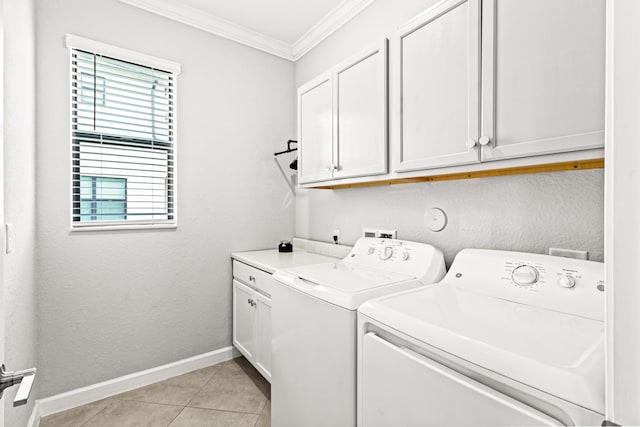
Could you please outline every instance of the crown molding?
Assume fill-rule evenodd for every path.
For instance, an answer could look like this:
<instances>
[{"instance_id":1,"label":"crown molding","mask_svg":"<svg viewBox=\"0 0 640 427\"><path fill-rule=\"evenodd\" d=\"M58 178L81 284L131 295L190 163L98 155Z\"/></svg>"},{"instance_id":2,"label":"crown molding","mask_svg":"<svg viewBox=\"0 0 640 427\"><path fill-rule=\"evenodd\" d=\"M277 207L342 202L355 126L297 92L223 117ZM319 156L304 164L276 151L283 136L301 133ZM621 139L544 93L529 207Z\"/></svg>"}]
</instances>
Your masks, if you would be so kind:
<instances>
[{"instance_id":1,"label":"crown molding","mask_svg":"<svg viewBox=\"0 0 640 427\"><path fill-rule=\"evenodd\" d=\"M119 0L124 3L156 14L234 41L291 61L296 61L353 18L376 0L345 0L326 15L320 20L293 44L288 43L242 26L174 0Z\"/></svg>"},{"instance_id":2,"label":"crown molding","mask_svg":"<svg viewBox=\"0 0 640 427\"><path fill-rule=\"evenodd\" d=\"M292 46L293 61L296 61L356 16L363 10L376 0L345 0L337 6L320 20L296 41Z\"/></svg>"},{"instance_id":3,"label":"crown molding","mask_svg":"<svg viewBox=\"0 0 640 427\"><path fill-rule=\"evenodd\" d=\"M122 2L202 30L237 42L285 59L293 61L292 46L284 42L218 17L174 0L119 0Z\"/></svg>"}]
</instances>

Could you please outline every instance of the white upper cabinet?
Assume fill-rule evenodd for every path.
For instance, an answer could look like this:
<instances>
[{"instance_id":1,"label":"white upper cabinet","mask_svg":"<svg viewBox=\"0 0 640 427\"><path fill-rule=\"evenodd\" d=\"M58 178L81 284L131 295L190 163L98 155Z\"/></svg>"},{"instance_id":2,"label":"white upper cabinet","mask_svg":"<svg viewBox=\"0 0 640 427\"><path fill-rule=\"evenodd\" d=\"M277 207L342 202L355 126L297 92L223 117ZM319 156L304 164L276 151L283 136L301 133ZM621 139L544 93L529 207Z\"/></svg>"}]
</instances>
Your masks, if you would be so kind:
<instances>
[{"instance_id":1,"label":"white upper cabinet","mask_svg":"<svg viewBox=\"0 0 640 427\"><path fill-rule=\"evenodd\" d=\"M330 75L323 75L301 87L298 91L298 124L299 134L298 138L299 144L299 183L305 183L322 181L332 179L333 175L333 121L332 80Z\"/></svg>"},{"instance_id":2,"label":"white upper cabinet","mask_svg":"<svg viewBox=\"0 0 640 427\"><path fill-rule=\"evenodd\" d=\"M482 136L491 141L482 147L482 160L486 161L604 147L605 0L483 0L483 31Z\"/></svg>"},{"instance_id":3,"label":"white upper cabinet","mask_svg":"<svg viewBox=\"0 0 640 427\"><path fill-rule=\"evenodd\" d=\"M391 44L392 66L392 109L394 116L394 146L396 150L395 171L407 171L475 163L479 162L479 149L475 146L479 138L480 120L480 11L479 0L452 0L442 2L417 17L394 34Z\"/></svg>"},{"instance_id":4,"label":"white upper cabinet","mask_svg":"<svg viewBox=\"0 0 640 427\"><path fill-rule=\"evenodd\" d=\"M401 27L391 36L387 52L386 42L361 52L299 89L299 183L304 184L321 183L335 185L365 182L363 177L386 174L385 179L413 178L423 171L434 175L568 162L602 157L604 142L605 26L605 0L442 0ZM388 146L391 153L391 170L388 174Z\"/></svg>"},{"instance_id":5,"label":"white upper cabinet","mask_svg":"<svg viewBox=\"0 0 640 427\"><path fill-rule=\"evenodd\" d=\"M333 178L342 178L387 173L387 42L385 38L384 43L361 52L338 66L334 73L335 124L334 151L335 169Z\"/></svg>"},{"instance_id":6,"label":"white upper cabinet","mask_svg":"<svg viewBox=\"0 0 640 427\"><path fill-rule=\"evenodd\" d=\"M299 180L301 184L387 173L387 39L383 42L366 49L343 62L326 73L302 86L298 90L299 168Z\"/></svg>"}]
</instances>

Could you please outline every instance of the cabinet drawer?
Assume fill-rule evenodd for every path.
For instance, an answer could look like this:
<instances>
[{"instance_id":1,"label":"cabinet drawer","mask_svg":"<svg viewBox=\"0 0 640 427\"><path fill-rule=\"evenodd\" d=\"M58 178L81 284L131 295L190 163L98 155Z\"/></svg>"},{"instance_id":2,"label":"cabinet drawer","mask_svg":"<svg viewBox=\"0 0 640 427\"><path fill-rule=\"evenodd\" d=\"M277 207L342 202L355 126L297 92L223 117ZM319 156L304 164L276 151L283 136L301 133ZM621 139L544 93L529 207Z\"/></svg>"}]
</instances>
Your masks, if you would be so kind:
<instances>
[{"instance_id":1,"label":"cabinet drawer","mask_svg":"<svg viewBox=\"0 0 640 427\"><path fill-rule=\"evenodd\" d=\"M267 296L272 296L273 279L274 280L270 274L261 270L238 261L233 260L233 274L234 278L245 284L250 286L256 289Z\"/></svg>"}]
</instances>

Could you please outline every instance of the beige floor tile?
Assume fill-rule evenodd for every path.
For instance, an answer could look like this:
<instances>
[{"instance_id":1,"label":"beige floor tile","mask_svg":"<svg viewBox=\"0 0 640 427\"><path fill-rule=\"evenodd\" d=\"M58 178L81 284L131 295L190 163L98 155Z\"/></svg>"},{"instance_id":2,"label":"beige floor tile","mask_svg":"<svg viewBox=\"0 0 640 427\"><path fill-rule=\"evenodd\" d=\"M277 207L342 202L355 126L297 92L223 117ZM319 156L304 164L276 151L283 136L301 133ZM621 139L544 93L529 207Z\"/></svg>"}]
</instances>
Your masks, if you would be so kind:
<instances>
[{"instance_id":1,"label":"beige floor tile","mask_svg":"<svg viewBox=\"0 0 640 427\"><path fill-rule=\"evenodd\" d=\"M179 406L164 405L133 401L121 400L113 400L110 404L82 426L93 427L166 427L176 418L183 408Z\"/></svg>"},{"instance_id":2,"label":"beige floor tile","mask_svg":"<svg viewBox=\"0 0 640 427\"><path fill-rule=\"evenodd\" d=\"M207 382L220 368L220 364L195 371L143 387L115 396L114 398L126 400L132 400L151 403L155 403L185 406Z\"/></svg>"},{"instance_id":3,"label":"beige floor tile","mask_svg":"<svg viewBox=\"0 0 640 427\"><path fill-rule=\"evenodd\" d=\"M270 400L270 390L271 388L269 382L256 370L254 366L249 363L243 356L229 361L226 366L220 368L219 375L222 376L232 374L240 375L243 373L249 377L260 391Z\"/></svg>"},{"instance_id":4,"label":"beige floor tile","mask_svg":"<svg viewBox=\"0 0 640 427\"><path fill-rule=\"evenodd\" d=\"M260 414L265 405L269 396L261 388L259 379L254 378L253 374L249 375L243 369L244 359L236 360L223 363L220 369L197 395L189 402L188 406L193 407Z\"/></svg>"},{"instance_id":5,"label":"beige floor tile","mask_svg":"<svg viewBox=\"0 0 640 427\"><path fill-rule=\"evenodd\" d=\"M180 414L170 425L170 427L255 427L259 415L234 412L229 412L205 409L186 407Z\"/></svg>"},{"instance_id":6,"label":"beige floor tile","mask_svg":"<svg viewBox=\"0 0 640 427\"><path fill-rule=\"evenodd\" d=\"M109 404L109 400L103 400L85 405L62 412L45 417L40 420L40 427L79 427L102 410Z\"/></svg>"},{"instance_id":7,"label":"beige floor tile","mask_svg":"<svg viewBox=\"0 0 640 427\"><path fill-rule=\"evenodd\" d=\"M260 415L256 424L255 423L255 427L270 427L271 425L271 403L272 402L268 401L265 406L265 407Z\"/></svg>"}]
</instances>

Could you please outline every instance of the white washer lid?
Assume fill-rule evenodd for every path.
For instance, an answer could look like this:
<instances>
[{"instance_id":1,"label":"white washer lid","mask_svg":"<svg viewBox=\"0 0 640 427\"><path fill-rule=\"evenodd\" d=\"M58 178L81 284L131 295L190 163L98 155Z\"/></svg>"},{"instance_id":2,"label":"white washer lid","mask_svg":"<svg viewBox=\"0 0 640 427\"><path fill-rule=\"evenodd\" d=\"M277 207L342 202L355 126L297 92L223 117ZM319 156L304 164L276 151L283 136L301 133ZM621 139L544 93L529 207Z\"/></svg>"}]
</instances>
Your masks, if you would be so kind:
<instances>
[{"instance_id":1,"label":"white washer lid","mask_svg":"<svg viewBox=\"0 0 640 427\"><path fill-rule=\"evenodd\" d=\"M411 277L400 273L382 270L343 261L310 265L281 270L274 272L274 278L284 284L316 297L353 311L366 300L390 293L421 286L420 282Z\"/></svg>"},{"instance_id":2,"label":"white washer lid","mask_svg":"<svg viewBox=\"0 0 640 427\"><path fill-rule=\"evenodd\" d=\"M363 304L359 311L367 316L410 336L470 362L573 403L604 414L604 326L603 322L486 296L457 288L452 285L435 285L383 297Z\"/></svg>"}]
</instances>

